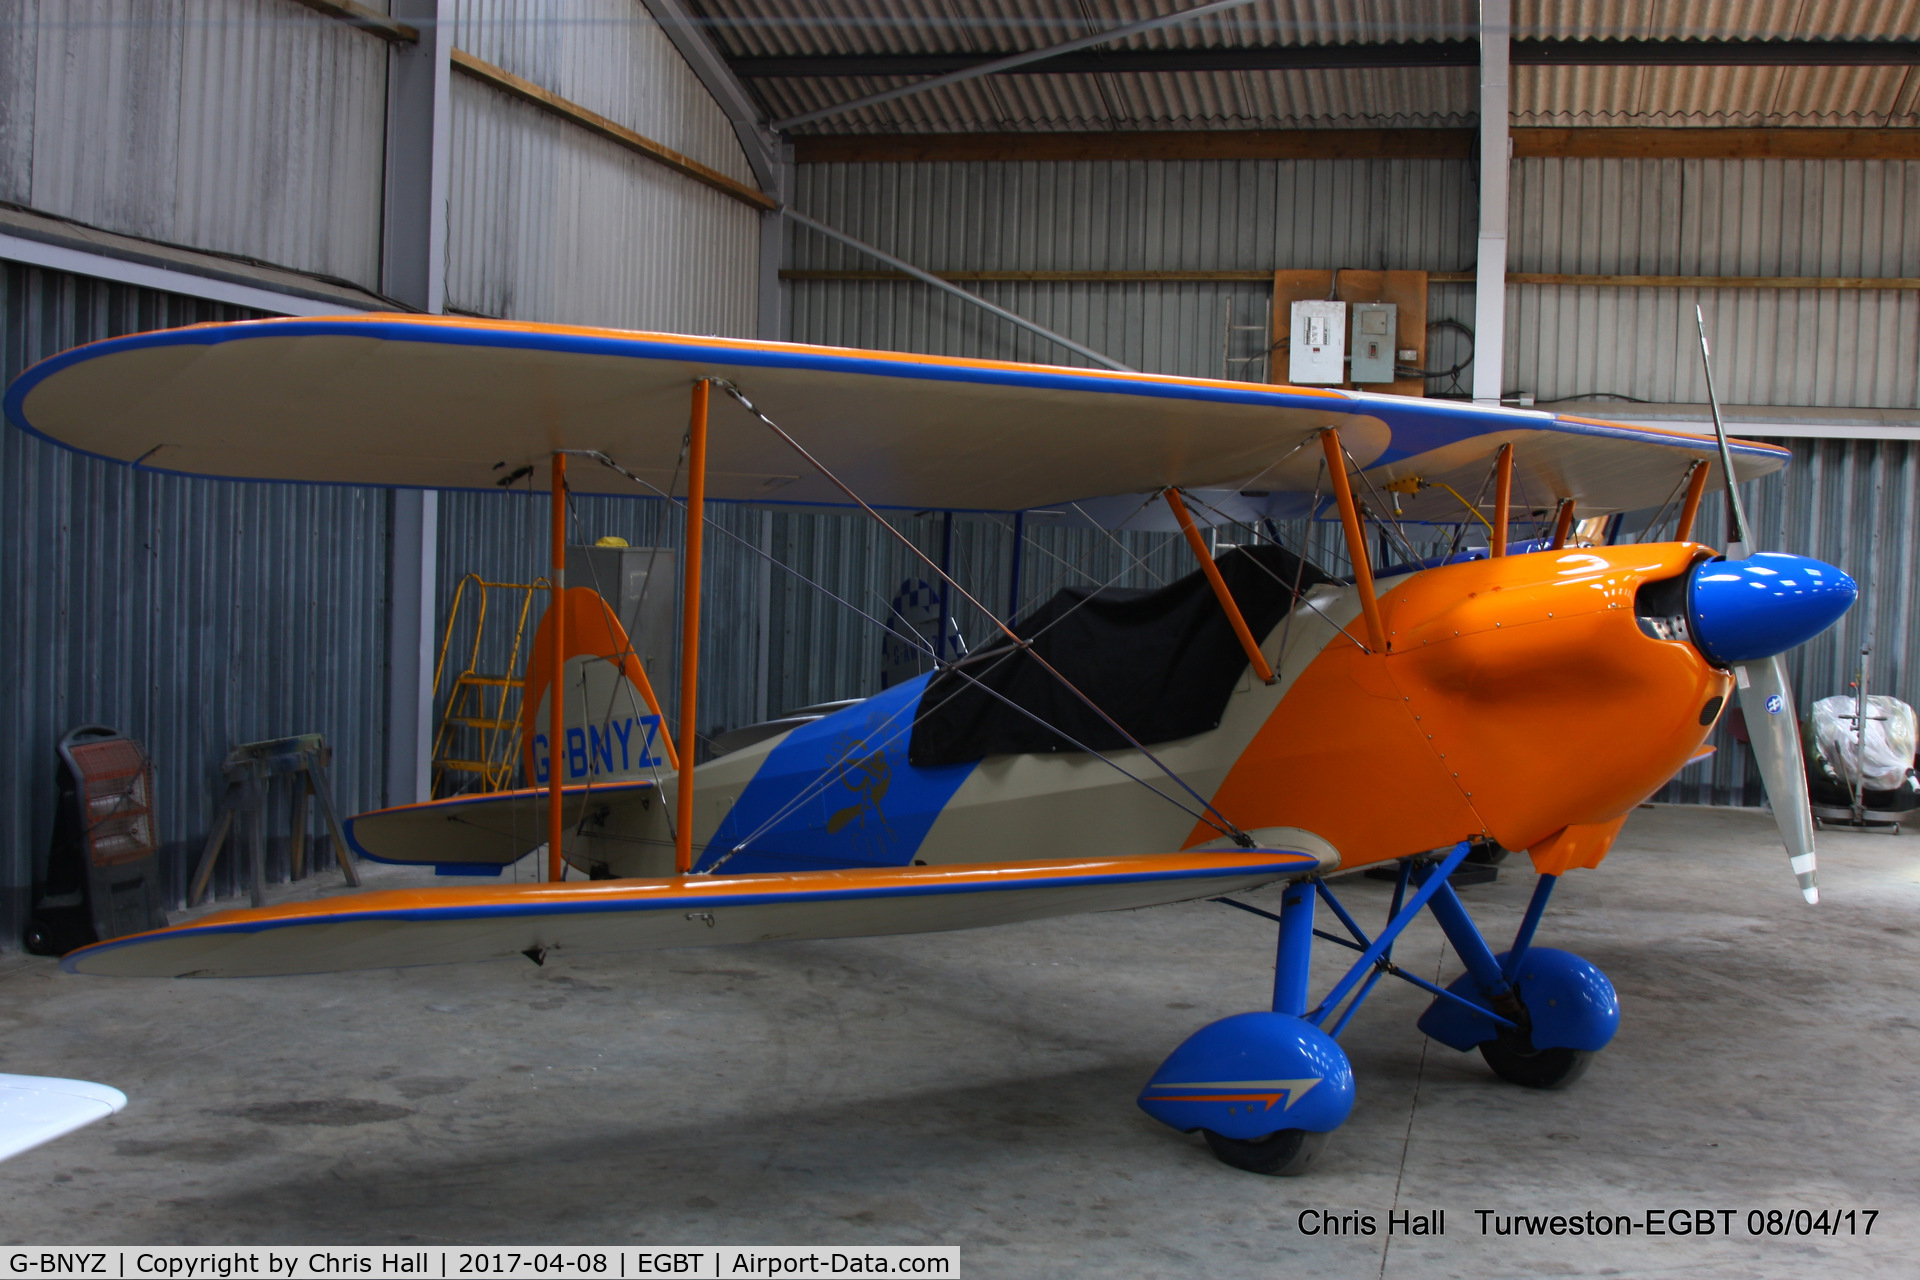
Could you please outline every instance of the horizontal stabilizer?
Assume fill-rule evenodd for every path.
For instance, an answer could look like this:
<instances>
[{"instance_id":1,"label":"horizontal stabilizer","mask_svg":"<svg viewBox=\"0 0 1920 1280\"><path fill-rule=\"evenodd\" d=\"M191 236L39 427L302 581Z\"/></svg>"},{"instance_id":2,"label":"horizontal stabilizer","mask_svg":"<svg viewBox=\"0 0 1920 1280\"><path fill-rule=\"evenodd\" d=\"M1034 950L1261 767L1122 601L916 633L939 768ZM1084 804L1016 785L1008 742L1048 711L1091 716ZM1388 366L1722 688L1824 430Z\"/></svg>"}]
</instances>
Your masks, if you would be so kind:
<instances>
[{"instance_id":1,"label":"horizontal stabilizer","mask_svg":"<svg viewBox=\"0 0 1920 1280\"><path fill-rule=\"evenodd\" d=\"M163 930L111 940L69 953L61 963L68 972L112 976L262 976L484 960L559 951L590 953L764 941L872 936L952 930L1096 911L1131 909L1224 894L1316 870L1320 859L1310 854L1267 849L1112 858L583 882L387 891L220 913Z\"/></svg>"},{"instance_id":2,"label":"horizontal stabilizer","mask_svg":"<svg viewBox=\"0 0 1920 1280\"><path fill-rule=\"evenodd\" d=\"M543 788L456 797L358 814L344 823L346 839L356 855L378 862L435 865L450 874L494 874L541 846L546 840L547 789ZM650 781L623 781L563 787L564 813L569 833L586 820L602 825L619 810L654 803L655 785Z\"/></svg>"}]
</instances>

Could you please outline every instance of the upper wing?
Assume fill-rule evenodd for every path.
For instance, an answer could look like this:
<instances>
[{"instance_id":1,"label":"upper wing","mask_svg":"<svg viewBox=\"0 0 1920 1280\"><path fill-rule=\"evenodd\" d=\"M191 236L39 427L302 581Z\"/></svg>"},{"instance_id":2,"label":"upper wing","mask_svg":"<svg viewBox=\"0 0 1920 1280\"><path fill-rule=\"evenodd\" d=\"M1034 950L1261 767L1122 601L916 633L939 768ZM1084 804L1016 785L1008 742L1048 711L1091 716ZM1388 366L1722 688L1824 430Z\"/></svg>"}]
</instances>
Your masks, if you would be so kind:
<instances>
[{"instance_id":1,"label":"upper wing","mask_svg":"<svg viewBox=\"0 0 1920 1280\"><path fill-rule=\"evenodd\" d=\"M0 1074L0 1161L122 1110L128 1100L119 1090L92 1082L46 1077Z\"/></svg>"},{"instance_id":2,"label":"upper wing","mask_svg":"<svg viewBox=\"0 0 1920 1280\"><path fill-rule=\"evenodd\" d=\"M1712 444L1696 437L1444 402L1361 393L760 342L427 316L372 316L242 322L132 335L67 351L27 370L7 392L6 413L19 426L88 453L193 475L483 489L526 474L543 484L552 449L600 450L664 489L674 483L695 378L728 379L874 505L957 510L1027 510L1092 497L1178 487L1310 493L1319 486L1320 450L1307 447L1318 430L1335 425L1358 466L1440 472L1480 465L1509 437L1539 453L1549 471L1593 472L1580 495L1586 509L1617 509L1659 502L1684 456L1711 460ZM845 496L726 396L714 397L707 494L714 499L843 504ZM635 492L631 482L598 467L576 465L567 478L574 491ZM1785 465L1786 451L1744 443L1736 450L1743 479Z\"/></svg>"},{"instance_id":3,"label":"upper wing","mask_svg":"<svg viewBox=\"0 0 1920 1280\"><path fill-rule=\"evenodd\" d=\"M492 959L557 949L604 952L757 941L868 936L949 930L1086 912L1135 908L1222 894L1315 870L1320 859L1310 854L1265 849L1120 858L612 881L378 892L213 915L162 930L102 942L70 953L61 962L68 972L116 976L260 976Z\"/></svg>"}]
</instances>

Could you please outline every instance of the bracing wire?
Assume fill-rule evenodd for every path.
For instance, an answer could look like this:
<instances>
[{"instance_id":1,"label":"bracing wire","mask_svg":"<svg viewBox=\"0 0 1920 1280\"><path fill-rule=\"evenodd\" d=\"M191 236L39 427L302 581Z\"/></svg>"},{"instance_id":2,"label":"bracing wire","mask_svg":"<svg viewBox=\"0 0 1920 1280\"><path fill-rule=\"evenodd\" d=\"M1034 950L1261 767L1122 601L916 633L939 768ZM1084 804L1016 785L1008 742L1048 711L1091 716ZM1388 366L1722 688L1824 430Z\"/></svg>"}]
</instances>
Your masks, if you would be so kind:
<instances>
[{"instance_id":1,"label":"bracing wire","mask_svg":"<svg viewBox=\"0 0 1920 1280\"><path fill-rule=\"evenodd\" d=\"M791 435L760 410L731 382L715 379L715 384L775 433L830 482L896 538L944 582L1010 638L1016 647L1022 647L1048 673L1179 787L1226 825L1224 829L1243 847L1254 847L1251 838L1134 736L1045 659L915 545L883 518L865 501Z\"/></svg>"},{"instance_id":2,"label":"bracing wire","mask_svg":"<svg viewBox=\"0 0 1920 1280\"><path fill-rule=\"evenodd\" d=\"M1162 791L1104 754L1080 743L1026 708L1020 706L993 689L982 684L980 680L967 672L956 669L953 664L913 637L902 637L911 645L930 658L939 666L954 673L1048 730L1057 734L1077 750L1083 751L1106 764L1130 780L1139 784L1194 818L1228 836L1238 838L1230 824L1223 826L1206 812L1192 809L1174 796ZM717 522L710 519L706 522L718 532L734 540L778 568L825 595L862 619L888 630L886 623L790 566L783 564L769 553ZM610 457L596 451L582 450L578 453L592 458L637 484L651 491L673 505L684 509L684 501L674 497L623 466ZM729 858L743 849L791 811L793 807L819 792L810 790L802 793L753 833L734 847L725 857ZM830 781L834 770L851 756L844 756L832 764L811 786L823 790ZM997 659L994 667L988 669L987 675L1026 646L1022 643ZM1076 609L1099 594L1096 590L1074 607ZM1073 611L1069 610L1048 626L1056 625ZM717 861L714 866L706 868L705 873L710 875L721 864Z\"/></svg>"}]
</instances>

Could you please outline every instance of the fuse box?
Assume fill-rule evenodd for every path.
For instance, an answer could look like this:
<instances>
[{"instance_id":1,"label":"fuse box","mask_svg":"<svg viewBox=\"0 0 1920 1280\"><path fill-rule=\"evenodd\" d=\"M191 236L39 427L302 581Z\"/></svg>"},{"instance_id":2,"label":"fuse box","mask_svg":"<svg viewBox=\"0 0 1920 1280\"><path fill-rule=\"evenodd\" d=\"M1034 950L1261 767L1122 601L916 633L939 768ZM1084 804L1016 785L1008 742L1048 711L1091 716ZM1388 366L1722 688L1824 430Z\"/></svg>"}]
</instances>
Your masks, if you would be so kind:
<instances>
[{"instance_id":1,"label":"fuse box","mask_svg":"<svg viewBox=\"0 0 1920 1280\"><path fill-rule=\"evenodd\" d=\"M1397 306L1390 303L1356 303L1352 305L1353 338L1349 380L1357 385L1395 382L1395 362L1397 335Z\"/></svg>"},{"instance_id":2,"label":"fuse box","mask_svg":"<svg viewBox=\"0 0 1920 1280\"><path fill-rule=\"evenodd\" d=\"M1309 300L1292 302L1289 338L1289 382L1301 385L1341 384L1348 380L1345 366L1347 307L1346 302L1327 300Z\"/></svg>"}]
</instances>

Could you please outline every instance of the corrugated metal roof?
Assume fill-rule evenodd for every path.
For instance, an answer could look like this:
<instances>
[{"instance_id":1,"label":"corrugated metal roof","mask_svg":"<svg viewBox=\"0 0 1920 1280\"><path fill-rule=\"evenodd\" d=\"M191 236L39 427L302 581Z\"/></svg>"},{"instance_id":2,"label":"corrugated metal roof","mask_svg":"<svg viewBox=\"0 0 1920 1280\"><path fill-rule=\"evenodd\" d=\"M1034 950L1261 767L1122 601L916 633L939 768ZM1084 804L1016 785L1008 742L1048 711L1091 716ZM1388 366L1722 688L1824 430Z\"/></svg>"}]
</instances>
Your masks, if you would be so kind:
<instances>
[{"instance_id":1,"label":"corrugated metal roof","mask_svg":"<svg viewBox=\"0 0 1920 1280\"><path fill-rule=\"evenodd\" d=\"M1477 74L1471 69L1421 68L998 76L927 92L806 125L799 132L855 133L1233 128L1458 127L1477 118ZM1522 125L1880 126L1919 124L1920 75L1905 67L1662 67L1518 66L1513 71L1513 121ZM700 0L721 45L733 56L763 57L810 54L997 53L1043 47L1137 19L1193 7L1191 0L1080 0L825 3L820 0ZM1690 5L1639 0L1540 0L1515 6L1515 38L1594 39L1912 39L1920 34L1920 0L1866 5L1839 0L1735 0ZM1466 0L1264 0L1243 9L1130 37L1115 48L1242 47L1473 39L1479 6ZM910 78L844 77L753 80L774 118L784 118L912 82Z\"/></svg>"},{"instance_id":2,"label":"corrugated metal roof","mask_svg":"<svg viewBox=\"0 0 1920 1280\"><path fill-rule=\"evenodd\" d=\"M1920 0L1516 0L1513 7L1514 33L1517 38L1844 39L1911 38L1920 27Z\"/></svg>"},{"instance_id":3,"label":"corrugated metal roof","mask_svg":"<svg viewBox=\"0 0 1920 1280\"><path fill-rule=\"evenodd\" d=\"M1518 66L1512 70L1512 120L1517 126L1585 126L1870 127L1920 125L1915 105L1920 79L1914 68L1889 66L1724 66L1720 67Z\"/></svg>"},{"instance_id":4,"label":"corrugated metal roof","mask_svg":"<svg viewBox=\"0 0 1920 1280\"><path fill-rule=\"evenodd\" d=\"M698 0L724 50L734 56L828 53L1008 52L1045 47L1111 27L1196 7L1196 0L1015 0L1010 4L985 0L853 0ZM1114 47L1143 48L1333 44L1366 41L1411 41L1471 38L1476 31L1478 6L1470 0L1262 0L1240 9L1131 36Z\"/></svg>"},{"instance_id":5,"label":"corrugated metal roof","mask_svg":"<svg viewBox=\"0 0 1920 1280\"><path fill-rule=\"evenodd\" d=\"M696 0L725 52L740 56L824 53L913 53L1026 50L1074 39L1098 30L1196 7L1197 0L823 0ZM1512 33L1519 39L1911 39L1920 28L1920 0L1554 0L1516 0ZM1241 9L1132 36L1115 47L1144 48L1330 44L1475 38L1480 6L1472 0L1260 0Z\"/></svg>"},{"instance_id":6,"label":"corrugated metal roof","mask_svg":"<svg viewBox=\"0 0 1920 1280\"><path fill-rule=\"evenodd\" d=\"M1477 114L1478 84L1471 69L1420 68L1075 76L1009 75L968 81L826 119L796 132L847 133L916 133L1136 129L1363 127L1458 127L1470 124ZM773 113L784 117L906 83L896 78L820 78L755 81Z\"/></svg>"}]
</instances>

